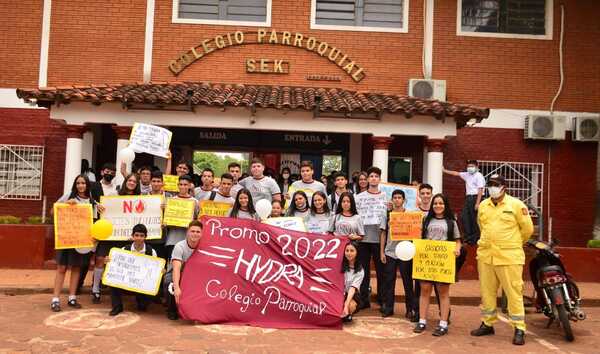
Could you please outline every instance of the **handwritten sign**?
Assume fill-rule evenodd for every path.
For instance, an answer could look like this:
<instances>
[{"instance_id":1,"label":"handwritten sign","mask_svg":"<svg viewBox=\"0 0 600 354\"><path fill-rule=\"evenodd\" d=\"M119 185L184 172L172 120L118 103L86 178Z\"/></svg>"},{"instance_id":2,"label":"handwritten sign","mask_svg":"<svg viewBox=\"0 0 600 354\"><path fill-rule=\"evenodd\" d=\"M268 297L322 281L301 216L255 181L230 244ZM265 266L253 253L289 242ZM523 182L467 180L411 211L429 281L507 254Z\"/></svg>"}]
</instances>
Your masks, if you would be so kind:
<instances>
[{"instance_id":1,"label":"handwritten sign","mask_svg":"<svg viewBox=\"0 0 600 354\"><path fill-rule=\"evenodd\" d=\"M200 217L205 215L210 216L219 216L224 217L229 215L229 212L233 205L229 203L222 202L218 202L207 200L203 200L199 202L200 204Z\"/></svg>"},{"instance_id":2,"label":"handwritten sign","mask_svg":"<svg viewBox=\"0 0 600 354\"><path fill-rule=\"evenodd\" d=\"M115 241L125 241L130 239L133 227L137 224L144 224L148 230L147 239L160 239L162 234L162 210L161 205L163 200L161 195L144 195L142 196L101 196L101 203L106 209L101 218L106 219L112 223L113 227L113 232L108 240Z\"/></svg>"},{"instance_id":3,"label":"handwritten sign","mask_svg":"<svg viewBox=\"0 0 600 354\"><path fill-rule=\"evenodd\" d=\"M420 239L421 235L423 215L421 211L415 212L391 212L389 215L389 229L390 239L393 241L400 241L405 240Z\"/></svg>"},{"instance_id":4,"label":"handwritten sign","mask_svg":"<svg viewBox=\"0 0 600 354\"><path fill-rule=\"evenodd\" d=\"M262 222L267 224L279 227L284 229L298 231L303 232L307 232L307 230L302 217L277 217L275 218L269 218Z\"/></svg>"},{"instance_id":5,"label":"handwritten sign","mask_svg":"<svg viewBox=\"0 0 600 354\"><path fill-rule=\"evenodd\" d=\"M54 206L54 221L55 249L86 248L95 246L91 234L91 228L93 220L93 210L91 204L80 204L72 205L68 204L56 203Z\"/></svg>"},{"instance_id":6,"label":"handwritten sign","mask_svg":"<svg viewBox=\"0 0 600 354\"><path fill-rule=\"evenodd\" d=\"M416 251L413 261L413 278L416 279L446 283L455 283L455 257L454 253L456 246L456 242L425 240L420 239L413 241Z\"/></svg>"},{"instance_id":7,"label":"handwritten sign","mask_svg":"<svg viewBox=\"0 0 600 354\"><path fill-rule=\"evenodd\" d=\"M197 248L186 264L181 282L182 294L178 309L184 319L199 321L206 324L217 323L227 323L244 324L272 328L341 328L341 314L343 306L344 280L341 265L346 241L329 235L323 235L318 238L306 233L286 230L252 220L211 217L203 217L203 233Z\"/></svg>"},{"instance_id":8,"label":"handwritten sign","mask_svg":"<svg viewBox=\"0 0 600 354\"><path fill-rule=\"evenodd\" d=\"M109 286L127 290L138 293L150 295L154 296L158 293L165 263L164 259L133 252L117 248L112 248L109 253L110 262L107 265L102 278L103 283Z\"/></svg>"},{"instance_id":9,"label":"handwritten sign","mask_svg":"<svg viewBox=\"0 0 600 354\"><path fill-rule=\"evenodd\" d=\"M179 191L178 186L178 182L179 176L173 175L163 175L163 187L164 191L177 193Z\"/></svg>"},{"instance_id":10,"label":"handwritten sign","mask_svg":"<svg viewBox=\"0 0 600 354\"><path fill-rule=\"evenodd\" d=\"M398 184L388 183L379 183L379 189L386 194L388 200L392 200L392 194L394 190L398 189L402 190L405 194L405 201L404 206L406 210L411 211L415 211L419 210L417 204L418 188L414 186Z\"/></svg>"},{"instance_id":11,"label":"handwritten sign","mask_svg":"<svg viewBox=\"0 0 600 354\"><path fill-rule=\"evenodd\" d=\"M164 214L164 221L166 225L171 226L184 227L188 227L189 223L193 220L194 215L195 203L195 199L187 199L167 198L166 208Z\"/></svg>"},{"instance_id":12,"label":"handwritten sign","mask_svg":"<svg viewBox=\"0 0 600 354\"><path fill-rule=\"evenodd\" d=\"M367 192L363 192L355 195L356 206L364 226L365 225L380 225L387 211L387 202L391 199L388 199L385 193L381 193L375 194Z\"/></svg>"},{"instance_id":13,"label":"handwritten sign","mask_svg":"<svg viewBox=\"0 0 600 354\"><path fill-rule=\"evenodd\" d=\"M164 128L148 124L140 123L135 123L132 129L130 137L129 146L136 152L143 152L158 156L165 158L167 157L172 136L172 132Z\"/></svg>"}]
</instances>

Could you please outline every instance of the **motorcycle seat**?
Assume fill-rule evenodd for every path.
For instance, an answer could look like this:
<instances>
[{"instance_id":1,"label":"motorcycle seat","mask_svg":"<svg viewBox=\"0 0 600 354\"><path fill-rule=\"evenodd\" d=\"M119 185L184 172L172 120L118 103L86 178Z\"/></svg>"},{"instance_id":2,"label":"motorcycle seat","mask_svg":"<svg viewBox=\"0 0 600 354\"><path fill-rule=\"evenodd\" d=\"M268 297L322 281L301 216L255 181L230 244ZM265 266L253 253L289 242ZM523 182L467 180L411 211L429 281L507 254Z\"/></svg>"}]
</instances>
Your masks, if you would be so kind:
<instances>
[{"instance_id":1,"label":"motorcycle seat","mask_svg":"<svg viewBox=\"0 0 600 354\"><path fill-rule=\"evenodd\" d=\"M555 265L549 265L551 266L546 266L541 268L538 272L538 273L542 274L541 273L553 271L564 273L564 271L561 266Z\"/></svg>"}]
</instances>

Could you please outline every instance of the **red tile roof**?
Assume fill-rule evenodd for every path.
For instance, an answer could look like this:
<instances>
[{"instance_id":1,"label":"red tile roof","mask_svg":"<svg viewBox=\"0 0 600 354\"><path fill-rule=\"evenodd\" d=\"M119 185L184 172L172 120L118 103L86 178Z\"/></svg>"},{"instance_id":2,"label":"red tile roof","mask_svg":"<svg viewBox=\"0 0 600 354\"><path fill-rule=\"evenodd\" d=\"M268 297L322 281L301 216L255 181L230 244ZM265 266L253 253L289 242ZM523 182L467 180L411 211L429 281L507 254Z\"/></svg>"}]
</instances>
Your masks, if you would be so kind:
<instances>
[{"instance_id":1,"label":"red tile roof","mask_svg":"<svg viewBox=\"0 0 600 354\"><path fill-rule=\"evenodd\" d=\"M375 115L384 113L401 114L409 118L416 115L432 116L440 119L451 117L455 119L459 127L464 126L469 119L481 120L488 117L489 109L466 105L399 95L355 91L327 88L229 84L219 84L188 82L155 82L107 85L75 86L33 89L17 89L17 96L27 101L34 99L38 105L48 107L53 104L65 104L76 101L89 102L95 104L110 102L119 102L125 106L148 105L164 107L169 106L189 106L202 105L223 107L227 106L257 108L266 108L317 111L321 114L334 113L341 114L362 114L371 113Z\"/></svg>"}]
</instances>

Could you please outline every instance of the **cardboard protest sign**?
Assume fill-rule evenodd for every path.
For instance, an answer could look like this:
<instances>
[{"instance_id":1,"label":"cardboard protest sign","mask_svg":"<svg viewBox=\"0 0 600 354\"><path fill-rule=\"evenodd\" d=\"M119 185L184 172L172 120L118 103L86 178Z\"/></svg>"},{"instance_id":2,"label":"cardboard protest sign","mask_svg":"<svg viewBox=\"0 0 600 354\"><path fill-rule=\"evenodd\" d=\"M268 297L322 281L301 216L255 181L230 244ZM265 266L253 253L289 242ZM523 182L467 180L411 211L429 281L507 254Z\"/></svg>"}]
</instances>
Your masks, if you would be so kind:
<instances>
[{"instance_id":1,"label":"cardboard protest sign","mask_svg":"<svg viewBox=\"0 0 600 354\"><path fill-rule=\"evenodd\" d=\"M357 209L361 218L363 225L380 225L385 214L387 213L388 199L385 193L381 193L375 194L367 192L363 192L354 196Z\"/></svg>"},{"instance_id":2,"label":"cardboard protest sign","mask_svg":"<svg viewBox=\"0 0 600 354\"><path fill-rule=\"evenodd\" d=\"M55 249L85 248L94 247L94 242L91 233L91 228L93 221L93 209L91 204L77 204L73 205L60 203L54 204L54 223Z\"/></svg>"},{"instance_id":3,"label":"cardboard protest sign","mask_svg":"<svg viewBox=\"0 0 600 354\"><path fill-rule=\"evenodd\" d=\"M195 203L195 199L185 199L169 198L168 197L164 214L164 221L166 225L171 226L184 227L188 227L189 223L193 220L194 216Z\"/></svg>"},{"instance_id":4,"label":"cardboard protest sign","mask_svg":"<svg viewBox=\"0 0 600 354\"><path fill-rule=\"evenodd\" d=\"M415 212L390 212L388 222L390 239L393 241L397 241L417 239L421 238L422 225L423 217L423 213L419 211Z\"/></svg>"},{"instance_id":5,"label":"cardboard protest sign","mask_svg":"<svg viewBox=\"0 0 600 354\"><path fill-rule=\"evenodd\" d=\"M420 239L413 241L416 251L413 261L413 278L416 279L446 283L455 283L455 254L456 242L425 240Z\"/></svg>"},{"instance_id":6,"label":"cardboard protest sign","mask_svg":"<svg viewBox=\"0 0 600 354\"><path fill-rule=\"evenodd\" d=\"M387 199L391 201L393 191L397 189L402 190L405 194L405 201L404 206L406 210L411 211L415 211L419 210L417 204L418 188L415 186L406 185L389 183L379 183L379 189L387 195Z\"/></svg>"},{"instance_id":7,"label":"cardboard protest sign","mask_svg":"<svg viewBox=\"0 0 600 354\"><path fill-rule=\"evenodd\" d=\"M233 205L229 203L222 202L218 202L207 200L203 200L199 202L200 204L200 217L205 215L210 216L219 216L224 217L228 216L231 209Z\"/></svg>"},{"instance_id":8,"label":"cardboard protest sign","mask_svg":"<svg viewBox=\"0 0 600 354\"><path fill-rule=\"evenodd\" d=\"M285 229L303 232L307 232L307 230L303 220L301 217L278 217L276 218L269 218L263 221L264 223L275 226Z\"/></svg>"},{"instance_id":9,"label":"cardboard protest sign","mask_svg":"<svg viewBox=\"0 0 600 354\"><path fill-rule=\"evenodd\" d=\"M153 296L157 294L159 290L165 264L164 259L133 252L118 248L112 248L109 253L110 262L107 265L102 277L102 282L106 285L134 292Z\"/></svg>"},{"instance_id":10,"label":"cardboard protest sign","mask_svg":"<svg viewBox=\"0 0 600 354\"><path fill-rule=\"evenodd\" d=\"M101 204L107 209L102 213L101 218L110 221L113 226L113 234L106 240L113 241L125 241L130 239L133 227L137 224L142 224L146 226L148 230L147 239L160 239L162 235L162 210L161 205L163 200L161 195L139 195L137 196L101 196Z\"/></svg>"},{"instance_id":11,"label":"cardboard protest sign","mask_svg":"<svg viewBox=\"0 0 600 354\"><path fill-rule=\"evenodd\" d=\"M173 175L163 175L163 190L167 192L173 192L177 193L179 191L178 186L178 182L179 176Z\"/></svg>"},{"instance_id":12,"label":"cardboard protest sign","mask_svg":"<svg viewBox=\"0 0 600 354\"><path fill-rule=\"evenodd\" d=\"M169 151L169 147L173 133L164 128L148 124L140 123L135 123L132 129L129 142L129 147L133 149L136 152L143 152L166 158Z\"/></svg>"},{"instance_id":13,"label":"cardboard protest sign","mask_svg":"<svg viewBox=\"0 0 600 354\"><path fill-rule=\"evenodd\" d=\"M344 277L341 268L346 240L328 235L323 235L317 238L307 233L286 230L252 220L211 217L203 217L203 233L195 252L186 263L181 283L182 293L178 309L184 319L200 321L205 324L218 323L246 324L271 328L341 328L341 314L343 309Z\"/></svg>"}]
</instances>

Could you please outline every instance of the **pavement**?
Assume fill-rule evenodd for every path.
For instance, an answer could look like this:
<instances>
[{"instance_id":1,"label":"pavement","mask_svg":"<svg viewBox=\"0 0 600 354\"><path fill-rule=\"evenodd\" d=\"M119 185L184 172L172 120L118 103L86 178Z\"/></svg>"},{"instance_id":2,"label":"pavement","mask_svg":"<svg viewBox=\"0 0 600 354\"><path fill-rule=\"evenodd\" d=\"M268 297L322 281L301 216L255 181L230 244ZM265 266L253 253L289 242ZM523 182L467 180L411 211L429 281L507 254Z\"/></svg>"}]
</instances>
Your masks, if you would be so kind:
<instances>
[{"instance_id":1,"label":"pavement","mask_svg":"<svg viewBox=\"0 0 600 354\"><path fill-rule=\"evenodd\" d=\"M527 307L526 320L528 328L526 346L518 347L511 344L512 330L504 317L495 325L496 335L478 338L469 336L469 331L479 326L479 290L477 281L462 281L451 287L452 320L449 335L438 338L430 335L437 322L437 305L430 308L428 330L420 335L412 333L413 324L404 319L404 304L397 301L394 317L381 318L376 307L358 312L351 324L344 325L343 330L281 330L229 325L202 325L187 321L169 321L161 304L152 304L148 312L136 312L133 297L125 297L125 312L115 317L108 316L110 301L106 295L100 304L92 304L89 296L79 297L84 309L72 310L65 305L66 295L61 296L64 310L55 314L49 309L51 287L54 279L54 270L26 270L0 269L0 353L47 353L51 352L102 353L366 353L414 353L418 354L467 353L543 353L558 354L600 353L600 307L593 304L600 304L600 283L579 283L584 301L584 311L589 315L585 321L572 324L576 341L565 342L561 329L554 325L546 329L546 318ZM399 290L396 297L400 300L403 296ZM455 299L461 299L467 304L460 304Z\"/></svg>"}]
</instances>

